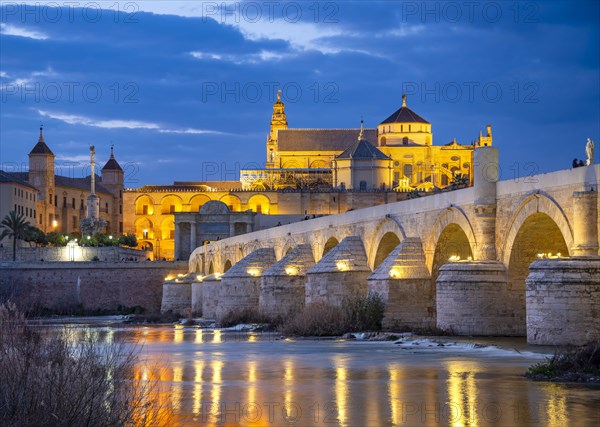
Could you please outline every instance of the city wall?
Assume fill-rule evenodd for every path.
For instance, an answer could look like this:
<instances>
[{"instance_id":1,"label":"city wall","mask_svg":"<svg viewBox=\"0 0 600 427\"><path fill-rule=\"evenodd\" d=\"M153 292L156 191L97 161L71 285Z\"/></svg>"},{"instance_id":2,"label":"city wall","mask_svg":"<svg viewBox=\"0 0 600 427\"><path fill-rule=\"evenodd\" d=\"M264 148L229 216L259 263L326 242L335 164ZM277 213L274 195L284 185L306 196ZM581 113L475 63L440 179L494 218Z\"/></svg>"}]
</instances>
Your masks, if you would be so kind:
<instances>
[{"instance_id":1,"label":"city wall","mask_svg":"<svg viewBox=\"0 0 600 427\"><path fill-rule=\"evenodd\" d=\"M0 296L2 300L10 299L26 310L36 308L63 311L82 310L86 311L107 310L116 310L123 308L142 307L147 314L156 314L160 312L162 293L162 285L166 276L171 276L187 272L187 263L181 262L177 263L156 261L157 262L48 262L0 262Z\"/></svg>"}]
</instances>

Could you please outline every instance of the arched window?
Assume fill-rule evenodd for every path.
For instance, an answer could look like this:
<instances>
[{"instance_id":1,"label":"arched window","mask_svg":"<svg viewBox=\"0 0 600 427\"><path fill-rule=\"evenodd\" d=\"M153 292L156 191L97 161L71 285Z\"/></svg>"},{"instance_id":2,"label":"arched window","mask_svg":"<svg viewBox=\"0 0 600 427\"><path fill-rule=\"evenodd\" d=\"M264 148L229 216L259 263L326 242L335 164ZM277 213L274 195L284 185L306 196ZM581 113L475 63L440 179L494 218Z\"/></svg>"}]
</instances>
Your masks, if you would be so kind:
<instances>
[{"instance_id":1,"label":"arched window","mask_svg":"<svg viewBox=\"0 0 600 427\"><path fill-rule=\"evenodd\" d=\"M408 145L408 141L409 141L408 137L403 137L402 141L404 145Z\"/></svg>"}]
</instances>

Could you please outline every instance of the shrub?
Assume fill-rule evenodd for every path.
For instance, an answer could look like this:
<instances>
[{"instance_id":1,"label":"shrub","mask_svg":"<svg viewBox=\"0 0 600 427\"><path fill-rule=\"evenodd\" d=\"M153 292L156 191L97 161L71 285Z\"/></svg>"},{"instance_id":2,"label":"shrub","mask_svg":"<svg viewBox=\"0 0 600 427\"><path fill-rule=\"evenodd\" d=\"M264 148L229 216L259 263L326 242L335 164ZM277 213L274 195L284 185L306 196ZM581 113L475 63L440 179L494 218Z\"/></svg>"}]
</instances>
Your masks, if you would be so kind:
<instances>
[{"instance_id":1,"label":"shrub","mask_svg":"<svg viewBox=\"0 0 600 427\"><path fill-rule=\"evenodd\" d=\"M246 323L250 324L253 323L273 323L273 319L272 319L267 316L262 314L256 309L248 307L244 307L239 309L229 311L226 315L219 319L218 324L221 327L230 327Z\"/></svg>"},{"instance_id":2,"label":"shrub","mask_svg":"<svg viewBox=\"0 0 600 427\"><path fill-rule=\"evenodd\" d=\"M294 316L283 324L280 328L281 332L287 335L306 336L338 336L348 331L347 321L343 310L339 307L323 302L316 302L306 306L302 312Z\"/></svg>"},{"instance_id":3,"label":"shrub","mask_svg":"<svg viewBox=\"0 0 600 427\"><path fill-rule=\"evenodd\" d=\"M379 293L369 292L366 297L355 295L345 298L342 303L342 307L348 324L349 330L346 332L363 331L380 331L382 327L382 322L385 309L385 303Z\"/></svg>"},{"instance_id":4,"label":"shrub","mask_svg":"<svg viewBox=\"0 0 600 427\"><path fill-rule=\"evenodd\" d=\"M288 335L307 336L335 336L342 335L347 332L370 331L377 331L381 330L385 304L381 296L376 293L370 293L366 296L356 295L345 298L340 307L324 302L317 302L306 306L302 312L292 317L280 326L281 332Z\"/></svg>"},{"instance_id":5,"label":"shrub","mask_svg":"<svg viewBox=\"0 0 600 427\"><path fill-rule=\"evenodd\" d=\"M558 351L544 362L538 363L530 367L526 374L527 377L535 379L551 379L559 377L570 377L576 381L578 378L583 379L587 376L600 376L600 341L596 341L581 347L565 349Z\"/></svg>"},{"instance_id":6,"label":"shrub","mask_svg":"<svg viewBox=\"0 0 600 427\"><path fill-rule=\"evenodd\" d=\"M97 334L92 331L83 332L81 337L75 335L79 332L65 329L61 332L28 325L24 317L11 303L0 306L0 370L2 377L0 384L0 425L21 426L61 426L88 425L92 426L161 425L167 424L170 412L158 404L157 382L142 381L136 374L138 347L119 341L101 342Z\"/></svg>"},{"instance_id":7,"label":"shrub","mask_svg":"<svg viewBox=\"0 0 600 427\"><path fill-rule=\"evenodd\" d=\"M118 243L124 246L132 247L136 247L138 244L135 234L128 234L126 235L121 235L119 238Z\"/></svg>"},{"instance_id":8,"label":"shrub","mask_svg":"<svg viewBox=\"0 0 600 427\"><path fill-rule=\"evenodd\" d=\"M48 242L56 246L66 246L67 242L65 236L61 233L57 231L52 231L48 233L47 233L46 237Z\"/></svg>"}]
</instances>

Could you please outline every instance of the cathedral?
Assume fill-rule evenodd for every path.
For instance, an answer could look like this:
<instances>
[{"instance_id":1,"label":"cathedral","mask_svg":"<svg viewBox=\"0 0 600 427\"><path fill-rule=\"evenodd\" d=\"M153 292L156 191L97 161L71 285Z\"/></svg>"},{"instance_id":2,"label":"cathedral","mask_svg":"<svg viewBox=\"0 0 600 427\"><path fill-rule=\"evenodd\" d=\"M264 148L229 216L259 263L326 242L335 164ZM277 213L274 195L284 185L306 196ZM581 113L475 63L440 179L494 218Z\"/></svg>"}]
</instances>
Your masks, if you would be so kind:
<instances>
[{"instance_id":1,"label":"cathedral","mask_svg":"<svg viewBox=\"0 0 600 427\"><path fill-rule=\"evenodd\" d=\"M196 215L208 201L220 201L233 213L249 212L254 213L253 219L235 220L233 214L230 222L214 222L210 239L216 239L300 220L311 216L335 214L366 207L394 202L442 190L453 185L471 185L474 148L492 145L491 127L487 125L486 136L481 133L473 144L461 145L454 140L442 145L433 145L432 124L408 107L406 95L402 97L402 106L374 128L342 129L313 129L289 128L284 104L278 91L271 118L269 133L266 140L266 164L263 170L241 170L239 181L176 182L165 185L148 185L135 189L127 189L123 194L123 220L125 233L135 233L141 245L154 251L155 258L185 258L196 244L202 244L203 238L192 230L207 226L208 218L199 219ZM186 249L176 251L176 241ZM190 237L183 238L182 232Z\"/></svg>"}]
</instances>

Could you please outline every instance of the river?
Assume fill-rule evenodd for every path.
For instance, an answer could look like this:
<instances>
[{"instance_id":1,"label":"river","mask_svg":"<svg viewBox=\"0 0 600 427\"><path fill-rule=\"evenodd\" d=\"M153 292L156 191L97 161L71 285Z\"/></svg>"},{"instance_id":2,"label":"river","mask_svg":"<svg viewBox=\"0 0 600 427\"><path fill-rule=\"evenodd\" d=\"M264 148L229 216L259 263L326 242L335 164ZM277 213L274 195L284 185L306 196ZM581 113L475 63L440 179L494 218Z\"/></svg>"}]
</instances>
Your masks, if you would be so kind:
<instances>
[{"instance_id":1,"label":"river","mask_svg":"<svg viewBox=\"0 0 600 427\"><path fill-rule=\"evenodd\" d=\"M404 343L337 340L333 339L313 340L280 339L279 335L266 333L226 331L176 325L164 326L124 326L114 324L96 329L108 341L118 332L141 344L140 378L158 380L161 390L160 399L173 410L174 418L171 425L192 426L208 425L383 426L550 426L600 426L600 390L590 386L532 382L522 376L529 365L542 361L551 353L552 349L527 346L524 339L458 340L447 337L406 339Z\"/></svg>"}]
</instances>

